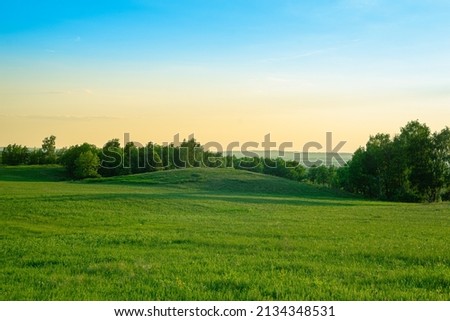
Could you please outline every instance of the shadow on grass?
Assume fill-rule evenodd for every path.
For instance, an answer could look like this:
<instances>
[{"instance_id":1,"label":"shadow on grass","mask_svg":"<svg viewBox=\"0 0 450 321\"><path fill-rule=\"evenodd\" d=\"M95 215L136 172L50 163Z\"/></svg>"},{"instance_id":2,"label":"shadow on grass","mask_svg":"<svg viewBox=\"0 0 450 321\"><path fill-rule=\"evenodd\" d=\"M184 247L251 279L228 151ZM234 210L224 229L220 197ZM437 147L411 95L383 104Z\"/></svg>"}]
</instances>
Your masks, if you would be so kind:
<instances>
[{"instance_id":1,"label":"shadow on grass","mask_svg":"<svg viewBox=\"0 0 450 321\"><path fill-rule=\"evenodd\" d=\"M335 199L359 199L355 195L342 191L323 186L319 186L278 177L244 171L221 169L185 169L162 172L157 172L138 175L131 175L119 177L95 179L89 179L82 182L89 184L101 184L127 186L136 186L154 188L163 187L180 190L182 192L190 191L188 192L211 194L242 195L273 196L300 197Z\"/></svg>"},{"instance_id":2,"label":"shadow on grass","mask_svg":"<svg viewBox=\"0 0 450 321\"><path fill-rule=\"evenodd\" d=\"M17 182L54 182L63 181L67 180L66 174L66 170L62 166L54 165L34 165L30 166L29 165L25 166L0 166L0 181Z\"/></svg>"},{"instance_id":3,"label":"shadow on grass","mask_svg":"<svg viewBox=\"0 0 450 321\"><path fill-rule=\"evenodd\" d=\"M318 198L304 197L283 197L279 195L262 195L236 194L232 195L228 194L201 193L188 193L167 192L158 194L146 193L103 193L81 194L59 195L40 196L39 200L43 202L62 202L62 203L83 201L102 202L102 201L113 202L129 202L133 203L137 201L154 200L174 201L173 203L190 201L197 202L204 202L215 201L244 204L262 204L279 205L302 206L357 206L358 202L352 202L344 199L328 198L322 197ZM37 199L31 197L21 198L22 202L27 199L31 201ZM190 206L195 207L195 203Z\"/></svg>"},{"instance_id":4,"label":"shadow on grass","mask_svg":"<svg viewBox=\"0 0 450 321\"><path fill-rule=\"evenodd\" d=\"M63 198L70 200L87 200L94 199L98 200L125 199L152 199L150 198L181 200L217 200L237 203L301 205L329 205L333 204L350 206L354 205L355 196L341 191L267 175L231 169L218 169L192 168L148 173L107 178L91 179L80 181L67 182L68 185L97 185L99 193L89 193L82 195L50 196L43 198L48 200L52 197ZM65 180L65 168L55 165L39 165L37 166L20 166L0 167L0 181L29 182L55 182ZM119 186L118 190L102 194L104 190L101 186ZM139 191L133 190L132 187L141 187Z\"/></svg>"}]
</instances>

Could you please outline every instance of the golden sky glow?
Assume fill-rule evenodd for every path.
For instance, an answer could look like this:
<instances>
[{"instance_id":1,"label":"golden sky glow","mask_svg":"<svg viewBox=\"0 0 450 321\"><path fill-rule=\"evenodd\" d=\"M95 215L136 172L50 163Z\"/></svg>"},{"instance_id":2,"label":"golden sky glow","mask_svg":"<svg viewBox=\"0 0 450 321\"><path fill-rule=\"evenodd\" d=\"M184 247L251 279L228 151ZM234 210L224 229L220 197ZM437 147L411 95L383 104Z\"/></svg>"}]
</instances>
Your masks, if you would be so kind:
<instances>
[{"instance_id":1,"label":"golden sky glow","mask_svg":"<svg viewBox=\"0 0 450 321\"><path fill-rule=\"evenodd\" d=\"M0 146L15 143L30 146L40 146L42 138L54 134L59 147L88 142L101 146L109 139L122 138L125 132L141 143L171 141L175 134L185 137L193 133L200 142L217 141L225 146L232 141L261 141L268 132L276 142L291 141L298 150L308 141L325 142L325 132L332 131L335 141L346 140L345 151L351 152L365 143L370 135L379 132L396 133L407 121L418 119L437 131L449 125L450 113L450 45L448 39L449 26L441 8L448 6L440 1L431 2L425 11L401 1L394 5L384 1L336 1L341 5L307 5L294 8L289 1L269 1L260 7L257 2L224 7L203 3L196 12L187 10L186 4L151 6L157 1L138 2L130 1L131 8L117 8L113 13L94 8L91 15L71 17L56 21L50 12L47 20L21 25L19 9L11 5L9 13L18 15L18 21L0 23ZM328 18L337 12L352 20L354 24ZM199 18L198 25L190 25L184 20ZM236 14L238 8L248 15Z\"/></svg>"}]
</instances>

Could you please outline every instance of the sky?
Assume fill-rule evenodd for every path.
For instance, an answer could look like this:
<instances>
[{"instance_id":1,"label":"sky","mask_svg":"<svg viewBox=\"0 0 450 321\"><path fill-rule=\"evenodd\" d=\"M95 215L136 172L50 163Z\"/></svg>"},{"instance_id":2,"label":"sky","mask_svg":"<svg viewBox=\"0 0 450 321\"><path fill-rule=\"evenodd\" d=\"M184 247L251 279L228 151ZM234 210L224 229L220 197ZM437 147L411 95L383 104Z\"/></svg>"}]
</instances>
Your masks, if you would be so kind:
<instances>
[{"instance_id":1,"label":"sky","mask_svg":"<svg viewBox=\"0 0 450 321\"><path fill-rule=\"evenodd\" d=\"M450 0L316 0L312 1L278 0L171 0L98 1L18 0L0 2L0 147L13 143L38 147L45 136L56 135L57 148L87 142L101 146L110 139L119 138L123 142L124 133L129 133L132 140L145 144L150 141L158 143L171 142L177 133L182 138L192 134L202 143L218 142L225 147L232 142L262 142L267 133L275 143L293 142L293 150L299 150L311 140L325 145L326 132L333 132L333 145L347 141L341 151L352 152L367 142L369 136L380 132L394 134L409 121L417 119L436 131L450 125Z\"/></svg>"}]
</instances>

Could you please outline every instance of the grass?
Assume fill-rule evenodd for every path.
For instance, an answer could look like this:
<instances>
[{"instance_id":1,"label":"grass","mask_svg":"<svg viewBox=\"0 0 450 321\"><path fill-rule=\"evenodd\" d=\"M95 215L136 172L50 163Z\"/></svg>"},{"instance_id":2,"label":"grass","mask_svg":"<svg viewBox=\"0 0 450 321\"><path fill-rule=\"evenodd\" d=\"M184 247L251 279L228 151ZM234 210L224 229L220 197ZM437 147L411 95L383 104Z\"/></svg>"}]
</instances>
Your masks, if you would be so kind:
<instances>
[{"instance_id":1,"label":"grass","mask_svg":"<svg viewBox=\"0 0 450 321\"><path fill-rule=\"evenodd\" d=\"M229 169L187 169L79 182L61 181L64 171L58 167L0 167L0 214L2 219L0 259L0 300L450 300L450 207L449 203L433 204L404 204L366 201L326 189L273 177Z\"/></svg>"}]
</instances>

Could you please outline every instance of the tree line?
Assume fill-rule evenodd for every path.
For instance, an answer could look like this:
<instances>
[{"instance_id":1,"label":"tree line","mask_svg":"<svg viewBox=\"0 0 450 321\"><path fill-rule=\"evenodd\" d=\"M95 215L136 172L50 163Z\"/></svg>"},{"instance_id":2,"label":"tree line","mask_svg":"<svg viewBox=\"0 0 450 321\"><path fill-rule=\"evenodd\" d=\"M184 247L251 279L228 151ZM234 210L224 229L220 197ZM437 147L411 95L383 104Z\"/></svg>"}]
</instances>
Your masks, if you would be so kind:
<instances>
[{"instance_id":1,"label":"tree line","mask_svg":"<svg viewBox=\"0 0 450 321\"><path fill-rule=\"evenodd\" d=\"M414 202L437 202L443 200L450 200L450 128L446 127L440 131L432 133L429 127L416 120L408 122L405 126L400 129L400 133L392 137L388 134L380 133L370 137L365 147L358 148L353 155L351 160L344 166L339 167L331 166L314 166L303 170L299 164L293 173L292 169L267 167L270 162L278 162L278 165L283 165L284 160L263 160L254 159L250 170L255 170L260 172L298 180L302 180L343 190L370 198L391 201ZM239 169L246 169L241 165Z\"/></svg>"},{"instance_id":2,"label":"tree line","mask_svg":"<svg viewBox=\"0 0 450 321\"><path fill-rule=\"evenodd\" d=\"M439 132L432 133L428 126L417 121L411 121L406 126L401 128L400 133L391 138L389 134L380 133L370 138L365 147L357 149L348 165L340 169L340 186L348 191L373 198L386 200L416 202L426 201L431 202L450 199L450 130L447 126Z\"/></svg>"},{"instance_id":3,"label":"tree line","mask_svg":"<svg viewBox=\"0 0 450 321\"><path fill-rule=\"evenodd\" d=\"M51 136L44 138L42 142L41 148L35 148L31 149L25 146L20 145L16 144L10 144L4 148L1 154L1 163L7 165L31 165L52 164L56 164L58 159L62 154L64 150L56 151L56 138L53 134Z\"/></svg>"},{"instance_id":4,"label":"tree line","mask_svg":"<svg viewBox=\"0 0 450 321\"><path fill-rule=\"evenodd\" d=\"M238 158L234 156L205 150L202 145L193 138L184 141L177 147L172 144L161 145L150 142L144 147L131 142L122 147L118 139L109 140L102 148L86 143L57 150L55 144L56 136L45 137L40 149L29 149L25 146L13 144L6 147L2 153L2 163L9 165L32 164L60 164L64 165L70 178L75 179L116 176L190 167L225 167L251 171L285 178L297 181L304 181L343 190L374 199L413 202L432 202L450 199L450 130L448 126L439 132L432 133L428 126L412 120L405 127L401 128L400 133L391 138L389 134L378 134L370 137L365 147L358 148L349 162L344 166L339 167L322 165L307 168L297 161L279 158L247 157Z\"/></svg>"}]
</instances>

